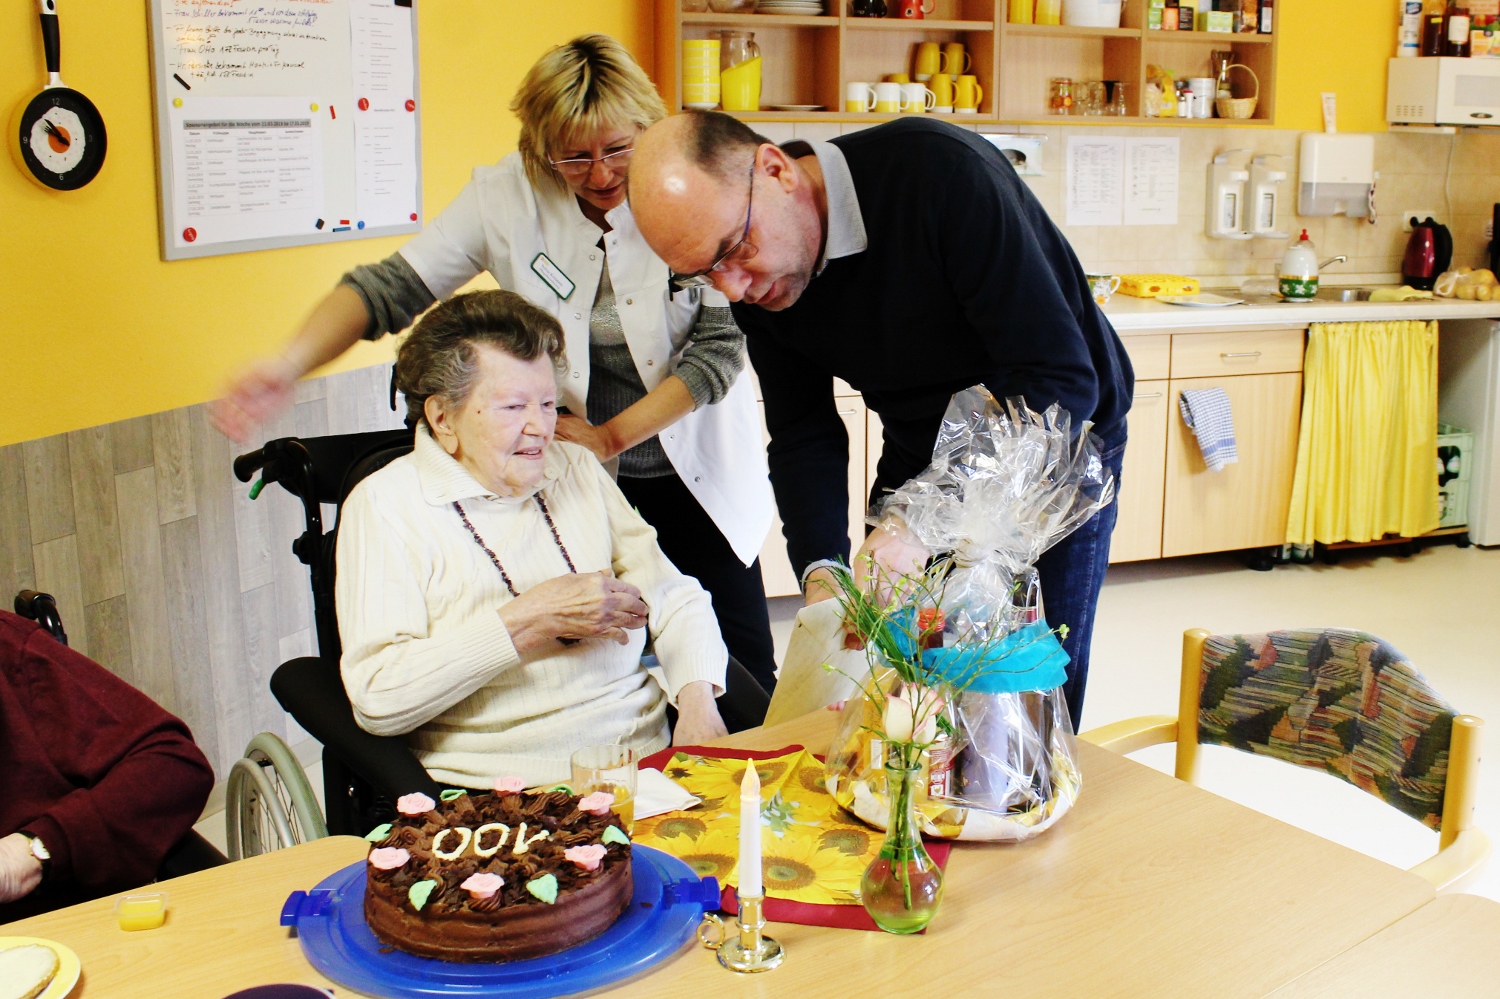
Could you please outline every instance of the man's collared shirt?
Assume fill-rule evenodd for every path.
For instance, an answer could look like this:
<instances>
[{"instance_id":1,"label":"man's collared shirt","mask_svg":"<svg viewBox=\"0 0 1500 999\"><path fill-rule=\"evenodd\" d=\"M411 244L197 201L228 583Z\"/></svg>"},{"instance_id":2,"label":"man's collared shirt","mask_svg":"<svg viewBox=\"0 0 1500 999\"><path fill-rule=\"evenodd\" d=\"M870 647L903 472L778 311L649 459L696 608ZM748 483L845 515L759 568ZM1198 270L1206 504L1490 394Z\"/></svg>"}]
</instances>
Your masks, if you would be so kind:
<instances>
[{"instance_id":1,"label":"man's collared shirt","mask_svg":"<svg viewBox=\"0 0 1500 999\"><path fill-rule=\"evenodd\" d=\"M823 178L827 211L827 227L823 253L814 275L822 273L828 261L864 252L869 244L858 197L844 153L837 146L825 141L800 140L782 147L793 156L800 154L800 145L804 145L816 156Z\"/></svg>"}]
</instances>

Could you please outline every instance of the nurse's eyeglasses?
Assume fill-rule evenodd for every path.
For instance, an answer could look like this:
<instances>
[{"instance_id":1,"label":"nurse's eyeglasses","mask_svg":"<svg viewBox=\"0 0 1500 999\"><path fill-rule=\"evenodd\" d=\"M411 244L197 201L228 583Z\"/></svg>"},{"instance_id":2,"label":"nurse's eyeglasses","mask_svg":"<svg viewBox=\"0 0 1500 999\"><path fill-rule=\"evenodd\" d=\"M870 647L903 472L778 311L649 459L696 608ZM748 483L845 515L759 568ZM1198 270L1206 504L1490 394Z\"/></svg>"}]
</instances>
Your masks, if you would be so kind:
<instances>
[{"instance_id":1,"label":"nurse's eyeglasses","mask_svg":"<svg viewBox=\"0 0 1500 999\"><path fill-rule=\"evenodd\" d=\"M737 257L742 261L748 261L758 253L757 247L748 241L750 231L753 206L753 185L755 173L756 160L752 159L749 177L750 182L745 223L740 239L714 261L707 269L690 274L673 273L670 278L670 286L673 293L693 288L707 288L713 286L709 275L715 272L722 272L731 258Z\"/></svg>"},{"instance_id":2,"label":"nurse's eyeglasses","mask_svg":"<svg viewBox=\"0 0 1500 999\"><path fill-rule=\"evenodd\" d=\"M599 163L615 171L627 169L633 152L632 145L597 158L584 157L548 161L562 175L575 180L586 178L592 171L594 164Z\"/></svg>"}]
</instances>

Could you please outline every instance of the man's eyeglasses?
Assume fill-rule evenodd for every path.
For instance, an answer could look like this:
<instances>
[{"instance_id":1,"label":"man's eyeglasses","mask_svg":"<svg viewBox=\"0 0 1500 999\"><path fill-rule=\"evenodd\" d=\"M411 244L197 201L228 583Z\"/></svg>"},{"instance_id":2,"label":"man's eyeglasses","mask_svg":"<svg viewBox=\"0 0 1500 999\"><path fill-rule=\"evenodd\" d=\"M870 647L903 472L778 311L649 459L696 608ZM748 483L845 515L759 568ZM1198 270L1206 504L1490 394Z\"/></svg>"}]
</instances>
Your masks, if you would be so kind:
<instances>
[{"instance_id":1,"label":"man's eyeglasses","mask_svg":"<svg viewBox=\"0 0 1500 999\"><path fill-rule=\"evenodd\" d=\"M707 288L713 286L709 274L723 271L728 261L737 255L740 260L747 261L758 253L756 246L748 241L751 224L756 159L753 158L750 168L746 218L740 239L714 261L707 269L689 274L673 273L670 278L670 286L673 293L693 288Z\"/></svg>"},{"instance_id":2,"label":"man's eyeglasses","mask_svg":"<svg viewBox=\"0 0 1500 999\"><path fill-rule=\"evenodd\" d=\"M587 178L596 162L614 170L622 170L628 167L633 151L633 145L596 158L584 157L548 161L563 176L574 179Z\"/></svg>"}]
</instances>

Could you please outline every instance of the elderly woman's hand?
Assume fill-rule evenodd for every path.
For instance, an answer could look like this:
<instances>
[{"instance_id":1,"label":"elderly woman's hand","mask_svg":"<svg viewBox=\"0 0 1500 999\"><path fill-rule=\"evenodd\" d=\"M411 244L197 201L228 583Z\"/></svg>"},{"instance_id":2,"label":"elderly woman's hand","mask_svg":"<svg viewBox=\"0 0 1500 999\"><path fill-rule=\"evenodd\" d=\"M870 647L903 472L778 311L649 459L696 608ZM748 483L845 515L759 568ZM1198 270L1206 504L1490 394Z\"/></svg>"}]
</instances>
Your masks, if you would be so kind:
<instances>
[{"instance_id":1,"label":"elderly woman's hand","mask_svg":"<svg viewBox=\"0 0 1500 999\"><path fill-rule=\"evenodd\" d=\"M28 895L40 884L42 875L41 863L30 852L30 840L18 832L0 839L0 903L9 903Z\"/></svg>"},{"instance_id":2,"label":"elderly woman's hand","mask_svg":"<svg viewBox=\"0 0 1500 999\"><path fill-rule=\"evenodd\" d=\"M728 735L727 729L717 709L712 685L705 681L693 681L683 686L677 693L678 720L673 732L673 746L696 745Z\"/></svg>"},{"instance_id":3,"label":"elderly woman's hand","mask_svg":"<svg viewBox=\"0 0 1500 999\"><path fill-rule=\"evenodd\" d=\"M648 612L637 587L601 572L559 576L530 588L500 609L499 613L518 652L524 655L560 638L608 638L623 645L629 641L628 631L646 626Z\"/></svg>"}]
</instances>

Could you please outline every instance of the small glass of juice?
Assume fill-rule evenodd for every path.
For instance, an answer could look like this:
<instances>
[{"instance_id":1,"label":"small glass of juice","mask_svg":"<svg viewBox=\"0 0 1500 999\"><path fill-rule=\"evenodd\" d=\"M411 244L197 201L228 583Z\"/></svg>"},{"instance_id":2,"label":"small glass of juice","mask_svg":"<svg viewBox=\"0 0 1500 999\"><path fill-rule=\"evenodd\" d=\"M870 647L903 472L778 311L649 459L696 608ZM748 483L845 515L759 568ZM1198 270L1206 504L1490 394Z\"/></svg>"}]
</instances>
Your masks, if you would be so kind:
<instances>
[{"instance_id":1,"label":"small glass of juice","mask_svg":"<svg viewBox=\"0 0 1500 999\"><path fill-rule=\"evenodd\" d=\"M167 906L168 892L125 895L116 901L115 911L121 930L131 931L153 929L163 925Z\"/></svg>"},{"instance_id":2,"label":"small glass of juice","mask_svg":"<svg viewBox=\"0 0 1500 999\"><path fill-rule=\"evenodd\" d=\"M612 794L615 800L612 810L618 815L628 834L633 834L634 802L637 780L637 757L635 751L627 747L613 745L587 747L573 753L571 759L572 787L577 794L582 795L603 791Z\"/></svg>"}]
</instances>

